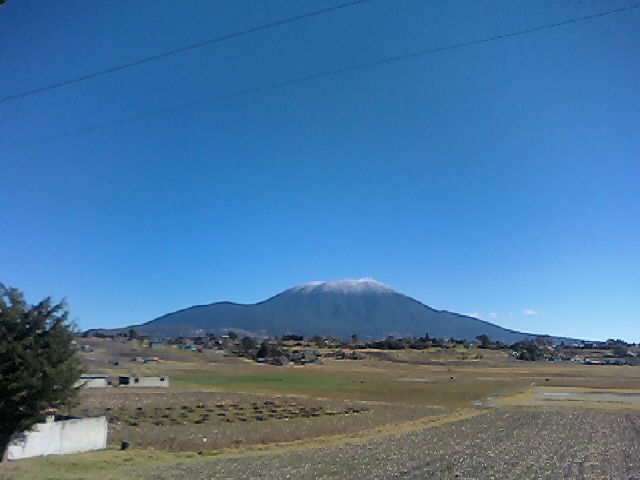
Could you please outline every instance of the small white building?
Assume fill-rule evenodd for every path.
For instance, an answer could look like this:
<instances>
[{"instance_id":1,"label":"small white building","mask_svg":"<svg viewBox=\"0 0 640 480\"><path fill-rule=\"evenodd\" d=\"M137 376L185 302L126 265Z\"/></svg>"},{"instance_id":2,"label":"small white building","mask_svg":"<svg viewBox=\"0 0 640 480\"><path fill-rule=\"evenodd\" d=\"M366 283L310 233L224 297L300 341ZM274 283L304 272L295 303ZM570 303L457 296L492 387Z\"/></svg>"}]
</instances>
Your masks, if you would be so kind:
<instances>
[{"instance_id":1,"label":"small white building","mask_svg":"<svg viewBox=\"0 0 640 480\"><path fill-rule=\"evenodd\" d=\"M108 386L108 380L106 375L98 374L82 374L79 380L75 383L75 387L81 386L85 388L104 388Z\"/></svg>"},{"instance_id":2,"label":"small white building","mask_svg":"<svg viewBox=\"0 0 640 480\"><path fill-rule=\"evenodd\" d=\"M118 386L122 387L147 388L169 388L169 376L118 376Z\"/></svg>"},{"instance_id":3,"label":"small white building","mask_svg":"<svg viewBox=\"0 0 640 480\"><path fill-rule=\"evenodd\" d=\"M105 416L88 418L56 421L53 416L48 416L46 423L37 423L31 431L14 435L8 447L7 455L9 460L15 460L39 456L78 453L106 448L107 440L107 420Z\"/></svg>"}]
</instances>

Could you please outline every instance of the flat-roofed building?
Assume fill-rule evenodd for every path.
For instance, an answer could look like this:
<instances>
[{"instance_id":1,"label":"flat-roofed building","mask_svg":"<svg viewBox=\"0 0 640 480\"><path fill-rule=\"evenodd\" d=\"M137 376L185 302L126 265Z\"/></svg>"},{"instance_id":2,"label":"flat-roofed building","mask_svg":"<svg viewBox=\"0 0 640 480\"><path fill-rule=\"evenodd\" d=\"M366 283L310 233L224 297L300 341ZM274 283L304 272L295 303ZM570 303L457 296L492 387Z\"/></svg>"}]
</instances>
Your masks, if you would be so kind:
<instances>
[{"instance_id":1,"label":"flat-roofed building","mask_svg":"<svg viewBox=\"0 0 640 480\"><path fill-rule=\"evenodd\" d=\"M118 376L118 386L122 387L147 388L169 388L169 376Z\"/></svg>"}]
</instances>

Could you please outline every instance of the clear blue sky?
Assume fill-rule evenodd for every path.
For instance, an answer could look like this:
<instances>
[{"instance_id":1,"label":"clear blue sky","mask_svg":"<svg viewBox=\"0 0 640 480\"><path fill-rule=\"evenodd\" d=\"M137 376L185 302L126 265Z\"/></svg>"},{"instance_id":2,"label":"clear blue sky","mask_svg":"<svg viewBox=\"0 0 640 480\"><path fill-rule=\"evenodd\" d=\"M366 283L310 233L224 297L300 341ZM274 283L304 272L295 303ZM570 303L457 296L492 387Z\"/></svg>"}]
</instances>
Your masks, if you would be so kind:
<instances>
[{"instance_id":1,"label":"clear blue sky","mask_svg":"<svg viewBox=\"0 0 640 480\"><path fill-rule=\"evenodd\" d=\"M612 337L640 341L640 9L566 27L332 77L21 148L4 147L160 108L376 59L536 26L626 5L625 1L467 1L375 0L365 4L208 47L87 82L0 104L0 282L23 289L30 300L65 297L80 328L113 327L142 322L179 308L222 300L254 303L300 282L370 276L439 309L475 314L509 328L597 339ZM242 29L339 3L335 0L98 2L10 0L0 10L0 97Z\"/></svg>"}]
</instances>

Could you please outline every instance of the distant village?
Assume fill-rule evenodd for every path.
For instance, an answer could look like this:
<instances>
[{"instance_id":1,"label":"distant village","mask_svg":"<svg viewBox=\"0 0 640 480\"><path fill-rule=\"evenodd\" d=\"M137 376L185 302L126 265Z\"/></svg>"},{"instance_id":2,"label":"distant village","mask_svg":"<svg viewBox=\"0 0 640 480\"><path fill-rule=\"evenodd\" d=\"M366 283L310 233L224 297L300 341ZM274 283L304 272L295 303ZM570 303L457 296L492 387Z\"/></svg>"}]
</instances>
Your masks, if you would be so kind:
<instances>
[{"instance_id":1,"label":"distant village","mask_svg":"<svg viewBox=\"0 0 640 480\"><path fill-rule=\"evenodd\" d=\"M128 331L113 335L92 332L83 334L78 340L81 352L89 350L91 346L82 344L82 338L93 337L109 339L134 341L146 349L159 350L175 349L196 354L211 350L215 350L228 356L242 357L256 362L279 366L297 366L321 363L323 358L331 358L339 360L352 360L363 359L363 352L410 349L415 350L438 349L503 350L516 359L524 361L577 362L586 365L640 365L640 346L611 338L603 342L556 342L551 336L541 336L507 345L501 342L491 340L487 335L481 335L472 341L453 339L432 338L427 334L422 337L396 337L390 336L383 340L373 341L361 341L355 333L348 340L316 335L306 337L296 334L289 334L276 338L242 336L231 330L221 335L200 332L192 337L154 338L137 333L133 328ZM121 386L168 386L168 380L157 379L151 380L121 377L111 384ZM162 360L160 354L149 356L134 355L130 360L141 363L150 363Z\"/></svg>"}]
</instances>

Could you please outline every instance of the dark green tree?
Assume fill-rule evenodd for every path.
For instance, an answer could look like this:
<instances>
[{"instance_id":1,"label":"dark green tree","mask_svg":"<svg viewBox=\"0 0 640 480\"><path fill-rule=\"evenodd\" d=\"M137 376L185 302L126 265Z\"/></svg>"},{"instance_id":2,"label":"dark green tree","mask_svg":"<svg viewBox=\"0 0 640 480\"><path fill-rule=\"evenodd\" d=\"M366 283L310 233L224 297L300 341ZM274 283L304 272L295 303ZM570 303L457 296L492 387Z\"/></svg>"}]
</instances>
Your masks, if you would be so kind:
<instances>
[{"instance_id":1,"label":"dark green tree","mask_svg":"<svg viewBox=\"0 0 640 480\"><path fill-rule=\"evenodd\" d=\"M517 342L511 347L516 353L518 359L528 361L536 361L544 359L544 355L543 350L539 347L537 343L531 340L526 340Z\"/></svg>"},{"instance_id":2,"label":"dark green tree","mask_svg":"<svg viewBox=\"0 0 640 480\"><path fill-rule=\"evenodd\" d=\"M486 349L490 347L491 346L491 342L489 337L485 334L481 334L476 337L476 338L480 343L480 348Z\"/></svg>"},{"instance_id":3,"label":"dark green tree","mask_svg":"<svg viewBox=\"0 0 640 480\"><path fill-rule=\"evenodd\" d=\"M246 336L241 340L241 347L245 355L249 355L256 347L256 342L253 338Z\"/></svg>"},{"instance_id":4,"label":"dark green tree","mask_svg":"<svg viewBox=\"0 0 640 480\"><path fill-rule=\"evenodd\" d=\"M622 345L618 344L613 347L613 355L617 356L618 357L624 357L628 355L629 349L627 346Z\"/></svg>"},{"instance_id":5,"label":"dark green tree","mask_svg":"<svg viewBox=\"0 0 640 480\"><path fill-rule=\"evenodd\" d=\"M29 305L20 291L14 288L9 288L0 283L0 458L4 458L11 435L26 431L45 418L45 409L74 405L79 389L74 386L81 374L81 366L76 354L76 347L72 344L73 334L64 302L53 304L49 297L34 305Z\"/></svg>"},{"instance_id":6,"label":"dark green tree","mask_svg":"<svg viewBox=\"0 0 640 480\"><path fill-rule=\"evenodd\" d=\"M269 350L270 352L269 345L269 344L265 339L261 344L256 354L256 358L267 358L269 355Z\"/></svg>"}]
</instances>

